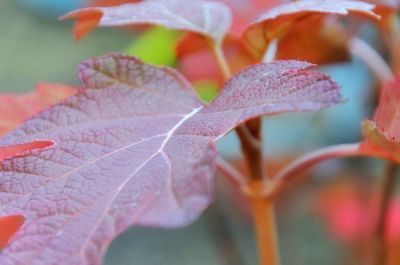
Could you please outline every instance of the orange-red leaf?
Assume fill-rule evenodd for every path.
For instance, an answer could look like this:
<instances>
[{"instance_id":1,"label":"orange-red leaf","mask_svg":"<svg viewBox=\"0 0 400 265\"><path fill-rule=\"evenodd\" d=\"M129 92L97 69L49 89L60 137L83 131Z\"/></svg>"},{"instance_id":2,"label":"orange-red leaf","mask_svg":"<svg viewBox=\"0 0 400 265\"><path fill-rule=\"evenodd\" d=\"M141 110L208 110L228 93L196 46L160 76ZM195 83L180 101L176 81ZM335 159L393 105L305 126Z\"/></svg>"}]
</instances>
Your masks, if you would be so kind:
<instances>
[{"instance_id":1,"label":"orange-red leaf","mask_svg":"<svg viewBox=\"0 0 400 265\"><path fill-rule=\"evenodd\" d=\"M47 148L55 144L51 141L40 140L42 141L36 141L23 144L13 145L12 146L0 147L0 162L5 159L15 157L25 153L25 152L30 151L36 149L42 149Z\"/></svg>"},{"instance_id":2,"label":"orange-red leaf","mask_svg":"<svg viewBox=\"0 0 400 265\"><path fill-rule=\"evenodd\" d=\"M398 75L395 80L391 81L383 87L380 95L380 99L379 104L376 111L374 119L378 126L384 130L392 137L394 137L398 140L400 140L400 104L399 106L400 98L400 75Z\"/></svg>"},{"instance_id":3,"label":"orange-red leaf","mask_svg":"<svg viewBox=\"0 0 400 265\"><path fill-rule=\"evenodd\" d=\"M222 73L213 53L208 47L206 39L196 34L187 34L179 43L177 47L177 55L179 59L180 65L179 67L181 72L191 81L208 80L214 80L219 82L219 84L223 84L224 80ZM223 49L229 65L233 73L236 73L244 68L257 63L258 61L244 46L239 37L232 35L228 35L225 39L223 45Z\"/></svg>"},{"instance_id":4,"label":"orange-red leaf","mask_svg":"<svg viewBox=\"0 0 400 265\"><path fill-rule=\"evenodd\" d=\"M279 42L279 48L276 55L276 59L284 60L295 58L301 60L309 61L316 64L323 64L346 61L350 59L350 55L348 49L349 36L343 26L335 20L319 16L313 16L307 19L302 20L294 24L290 30L290 33L285 35Z\"/></svg>"},{"instance_id":5,"label":"orange-red leaf","mask_svg":"<svg viewBox=\"0 0 400 265\"><path fill-rule=\"evenodd\" d=\"M400 163L400 142L396 139L392 137L383 129L378 126L374 121L370 120L366 120L363 124L363 134L365 139L363 143L360 147L361 152L368 153L372 156L383 158L389 160L395 161Z\"/></svg>"},{"instance_id":6,"label":"orange-red leaf","mask_svg":"<svg viewBox=\"0 0 400 265\"><path fill-rule=\"evenodd\" d=\"M374 6L363 2L340 0L335 1L325 0L309 0L307 1L299 1L286 4L272 9L263 14L261 17L247 27L244 32L244 37L247 42L249 47L259 56L262 56L265 52L270 42L274 39L282 40L289 34L296 34L296 36L304 33L309 35L310 30L305 26L303 31L296 30L292 32L294 26L300 22L305 23L304 20L313 19L321 19L329 15L340 15L357 14L372 18L378 18L378 16L371 11ZM305 49L303 48L299 57L305 52ZM316 32L312 31L317 35L319 31ZM322 44L320 47L325 48Z\"/></svg>"},{"instance_id":7,"label":"orange-red leaf","mask_svg":"<svg viewBox=\"0 0 400 265\"><path fill-rule=\"evenodd\" d=\"M75 40L79 40L84 36L90 32L95 28L96 28L100 21L103 15L103 12L99 10L94 9L92 10L83 10L75 17L77 20L73 28L73 33Z\"/></svg>"},{"instance_id":8,"label":"orange-red leaf","mask_svg":"<svg viewBox=\"0 0 400 265\"><path fill-rule=\"evenodd\" d=\"M0 136L20 125L23 121L40 111L50 106L71 95L75 94L76 90L75 88L68 86L57 84L40 83L36 86L36 90L32 92L24 94L4 94L0 95Z\"/></svg>"},{"instance_id":9,"label":"orange-red leaf","mask_svg":"<svg viewBox=\"0 0 400 265\"><path fill-rule=\"evenodd\" d=\"M18 230L23 224L25 220L25 218L21 215L11 215L13 216L8 216L0 217L0 249L4 248L6 246L10 239Z\"/></svg>"},{"instance_id":10,"label":"orange-red leaf","mask_svg":"<svg viewBox=\"0 0 400 265\"><path fill-rule=\"evenodd\" d=\"M385 85L382 89L380 97L380 101L375 114L374 120L369 120L364 122L363 131L366 141L365 146L371 146L368 148L373 148L372 152L385 152L389 154L393 160L400 162L400 107L399 103L400 99L400 76L397 76L396 79Z\"/></svg>"}]
</instances>

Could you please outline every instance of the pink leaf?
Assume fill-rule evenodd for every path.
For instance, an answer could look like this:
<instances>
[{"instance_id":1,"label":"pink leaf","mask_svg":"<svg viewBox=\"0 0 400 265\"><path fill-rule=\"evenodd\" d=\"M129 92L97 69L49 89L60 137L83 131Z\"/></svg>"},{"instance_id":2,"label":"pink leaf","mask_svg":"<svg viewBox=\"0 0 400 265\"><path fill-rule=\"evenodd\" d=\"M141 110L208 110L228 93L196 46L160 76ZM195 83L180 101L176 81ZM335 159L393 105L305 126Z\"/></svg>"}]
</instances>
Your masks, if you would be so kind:
<instances>
[{"instance_id":1,"label":"pink leaf","mask_svg":"<svg viewBox=\"0 0 400 265\"><path fill-rule=\"evenodd\" d=\"M183 2L179 0L150 0L142 2L126 4L112 7L97 7L80 9L64 15L61 19L78 19L73 32L77 40L97 26L108 27L137 25L140 24L155 24L169 28L194 32L203 35L212 39L217 43L221 43L231 24L231 13L228 7L221 3L213 1L201 1L199 0Z\"/></svg>"},{"instance_id":2,"label":"pink leaf","mask_svg":"<svg viewBox=\"0 0 400 265\"><path fill-rule=\"evenodd\" d=\"M386 8L397 9L400 7L400 1L398 0L367 0L364 2L368 2L377 6L378 7Z\"/></svg>"},{"instance_id":3,"label":"pink leaf","mask_svg":"<svg viewBox=\"0 0 400 265\"><path fill-rule=\"evenodd\" d=\"M24 155L5 160L0 163L0 216L4 216L23 213L26 219L25 224L0 255L0 264L61 264L99 265L106 248L112 239L132 225L175 227L187 224L197 218L210 202L216 152L213 146L214 142L240 123L252 117L290 111L316 110L340 102L339 89L326 75L309 70L311 64L294 61L286 61L257 65L241 72L230 81L216 100L207 106L198 100L189 83L175 70L147 65L133 58L114 54L90 60L80 65L80 77L86 87L80 93L41 113L0 140L0 146L14 145L36 139L49 139L55 143L51 148L31 151Z\"/></svg>"}]
</instances>

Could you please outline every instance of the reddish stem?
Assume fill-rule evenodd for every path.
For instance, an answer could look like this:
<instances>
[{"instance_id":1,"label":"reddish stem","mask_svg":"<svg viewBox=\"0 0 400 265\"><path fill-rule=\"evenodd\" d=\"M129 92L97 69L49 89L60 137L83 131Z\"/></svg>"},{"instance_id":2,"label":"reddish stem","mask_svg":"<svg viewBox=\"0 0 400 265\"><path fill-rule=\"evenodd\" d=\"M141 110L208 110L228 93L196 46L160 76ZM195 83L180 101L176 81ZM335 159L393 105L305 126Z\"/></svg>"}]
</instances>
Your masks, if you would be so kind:
<instances>
[{"instance_id":1,"label":"reddish stem","mask_svg":"<svg viewBox=\"0 0 400 265\"><path fill-rule=\"evenodd\" d=\"M261 139L261 119L257 118L249 121L235 129L239 137L244 155L249 169L248 185L241 185L251 191L245 195L251 194L250 200L251 204L255 231L257 239L260 261L260 265L278 265L279 263L275 219L272 201L263 197L262 194L266 180L263 169L263 159ZM231 77L231 72L220 45L213 46L215 56L227 81ZM233 179L237 179L232 174ZM224 171L227 173L225 166Z\"/></svg>"},{"instance_id":2,"label":"reddish stem","mask_svg":"<svg viewBox=\"0 0 400 265\"><path fill-rule=\"evenodd\" d=\"M309 169L319 163L323 161L331 159L340 157L359 156L367 156L370 155L360 150L360 143L355 143L351 144L344 144L327 147L305 155L295 160L289 164L274 176L267 192L268 196L274 196L280 192L288 183L292 181L296 178L299 178L304 171Z\"/></svg>"},{"instance_id":3,"label":"reddish stem","mask_svg":"<svg viewBox=\"0 0 400 265\"><path fill-rule=\"evenodd\" d=\"M217 158L216 162L217 168L217 170L221 173L238 188L240 189L242 186L246 185L246 178L238 171L231 165L221 158Z\"/></svg>"}]
</instances>

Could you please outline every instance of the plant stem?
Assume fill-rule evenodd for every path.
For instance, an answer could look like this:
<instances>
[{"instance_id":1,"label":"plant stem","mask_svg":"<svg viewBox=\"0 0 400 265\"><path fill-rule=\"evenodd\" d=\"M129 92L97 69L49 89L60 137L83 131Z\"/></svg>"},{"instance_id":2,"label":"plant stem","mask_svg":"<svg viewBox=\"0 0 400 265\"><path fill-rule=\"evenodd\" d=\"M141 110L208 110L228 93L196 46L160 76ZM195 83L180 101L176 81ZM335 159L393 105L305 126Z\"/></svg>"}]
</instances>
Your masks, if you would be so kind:
<instances>
[{"instance_id":1,"label":"plant stem","mask_svg":"<svg viewBox=\"0 0 400 265\"><path fill-rule=\"evenodd\" d=\"M275 216L273 204L272 200L268 200L262 196L257 196L250 198L254 225L257 241L259 252L259 265L275 265L279 264L279 255L277 235L275 220ZM259 185L258 189L262 193L263 187L262 183L254 183L253 186L253 190L257 190L254 186Z\"/></svg>"},{"instance_id":2,"label":"plant stem","mask_svg":"<svg viewBox=\"0 0 400 265\"><path fill-rule=\"evenodd\" d=\"M274 209L272 201L264 197L265 186L269 183L264 174L263 167L262 145L257 141L256 143L251 133L247 129L247 127L238 127L237 132L248 167L249 171L249 182L245 194L249 197L251 205L255 232L259 251L259 265L275 265L279 264L276 230Z\"/></svg>"},{"instance_id":3,"label":"plant stem","mask_svg":"<svg viewBox=\"0 0 400 265\"><path fill-rule=\"evenodd\" d=\"M237 127L236 130L249 169L248 184L243 189L249 191L244 193L249 196L251 204L254 226L257 240L259 256L259 265L278 265L279 263L274 210L272 201L268 199L264 198L263 194L267 180L264 174L263 167L263 159L261 139L261 119L257 118L249 121ZM227 81L231 76L231 72L220 45L213 45L214 54Z\"/></svg>"},{"instance_id":4,"label":"plant stem","mask_svg":"<svg viewBox=\"0 0 400 265\"><path fill-rule=\"evenodd\" d=\"M265 53L263 58L263 62L268 63L274 61L275 59L278 48L278 38L277 40L276 38L272 40L268 46L268 47Z\"/></svg>"},{"instance_id":5,"label":"plant stem","mask_svg":"<svg viewBox=\"0 0 400 265\"><path fill-rule=\"evenodd\" d=\"M393 79L394 77L393 73L391 69L388 65L377 52L377 51L364 41L358 38L354 38L350 41L349 46L350 52L364 61L380 81L383 84Z\"/></svg>"},{"instance_id":6,"label":"plant stem","mask_svg":"<svg viewBox=\"0 0 400 265\"><path fill-rule=\"evenodd\" d=\"M391 201L394 195L397 168L397 164L393 162L387 162L383 178L383 183L381 193L381 197L379 205L378 216L377 223L375 231L374 252L374 265L383 265L387 264L387 246L386 235L390 205L390 201Z\"/></svg>"}]
</instances>

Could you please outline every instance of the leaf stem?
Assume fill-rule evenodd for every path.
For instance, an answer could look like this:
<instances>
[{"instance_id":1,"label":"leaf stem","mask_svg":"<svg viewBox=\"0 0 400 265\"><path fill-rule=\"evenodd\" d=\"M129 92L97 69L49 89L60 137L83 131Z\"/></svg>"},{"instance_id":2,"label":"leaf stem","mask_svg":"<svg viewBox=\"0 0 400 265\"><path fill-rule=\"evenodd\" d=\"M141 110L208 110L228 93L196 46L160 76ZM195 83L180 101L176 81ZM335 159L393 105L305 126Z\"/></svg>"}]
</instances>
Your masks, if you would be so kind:
<instances>
[{"instance_id":1,"label":"leaf stem","mask_svg":"<svg viewBox=\"0 0 400 265\"><path fill-rule=\"evenodd\" d=\"M228 80L231 76L232 74L228 63L222 49L221 45L217 44L213 44L212 46L215 57L221 70L225 80Z\"/></svg>"},{"instance_id":2,"label":"leaf stem","mask_svg":"<svg viewBox=\"0 0 400 265\"><path fill-rule=\"evenodd\" d=\"M272 62L275 60L276 55L278 48L278 39L276 38L270 42L266 51L263 57L263 62L267 63Z\"/></svg>"},{"instance_id":3,"label":"leaf stem","mask_svg":"<svg viewBox=\"0 0 400 265\"><path fill-rule=\"evenodd\" d=\"M390 201L391 201L394 195L395 186L396 178L396 174L398 167L396 163L392 162L387 162L385 170L383 177L383 181L380 200L379 204L378 217L375 232L374 239L374 265L383 265L387 264L387 246L386 235L390 205Z\"/></svg>"},{"instance_id":4,"label":"leaf stem","mask_svg":"<svg viewBox=\"0 0 400 265\"><path fill-rule=\"evenodd\" d=\"M383 84L393 79L394 77L392 70L389 66L377 52L374 48L373 48L367 43L359 38L354 38L350 40L349 46L350 52L355 56L356 56L363 60L380 81Z\"/></svg>"},{"instance_id":5,"label":"leaf stem","mask_svg":"<svg viewBox=\"0 0 400 265\"><path fill-rule=\"evenodd\" d=\"M267 180L263 170L263 159L261 139L261 119L257 118L249 121L235 128L240 141L241 145L249 170L249 175L247 179L248 183L242 185L243 190L247 189L251 192L245 192L245 195L249 196L251 204L254 225L258 248L260 265L278 265L279 263L275 221L275 216L272 201L263 197L262 193ZM213 50L217 61L223 73L226 81L230 78L232 73L220 45L213 45Z\"/></svg>"},{"instance_id":6,"label":"leaf stem","mask_svg":"<svg viewBox=\"0 0 400 265\"><path fill-rule=\"evenodd\" d=\"M286 166L272 178L272 180L267 191L268 197L272 197L279 193L283 189L292 181L301 177L301 173L315 165L323 161L339 157L358 156L369 155L360 151L360 143L353 143L351 144L343 144L326 147L300 157L292 162Z\"/></svg>"},{"instance_id":7,"label":"leaf stem","mask_svg":"<svg viewBox=\"0 0 400 265\"><path fill-rule=\"evenodd\" d=\"M216 161L217 168L219 172L220 172L228 178L234 185L240 189L244 184L245 186L245 177L232 166L220 157L218 157Z\"/></svg>"}]
</instances>

